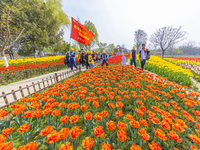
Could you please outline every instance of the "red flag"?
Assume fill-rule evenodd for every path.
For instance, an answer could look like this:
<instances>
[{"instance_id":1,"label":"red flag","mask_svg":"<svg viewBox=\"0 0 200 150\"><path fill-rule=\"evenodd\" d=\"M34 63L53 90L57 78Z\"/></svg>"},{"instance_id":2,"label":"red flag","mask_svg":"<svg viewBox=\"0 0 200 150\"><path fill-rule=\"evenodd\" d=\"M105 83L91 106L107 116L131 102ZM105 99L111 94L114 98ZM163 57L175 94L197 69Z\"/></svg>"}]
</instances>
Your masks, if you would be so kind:
<instances>
[{"instance_id":1,"label":"red flag","mask_svg":"<svg viewBox=\"0 0 200 150\"><path fill-rule=\"evenodd\" d=\"M86 29L85 27L72 17L71 24L71 34L70 38L71 38L82 44L87 45L88 45L92 38L93 38L94 34Z\"/></svg>"}]
</instances>

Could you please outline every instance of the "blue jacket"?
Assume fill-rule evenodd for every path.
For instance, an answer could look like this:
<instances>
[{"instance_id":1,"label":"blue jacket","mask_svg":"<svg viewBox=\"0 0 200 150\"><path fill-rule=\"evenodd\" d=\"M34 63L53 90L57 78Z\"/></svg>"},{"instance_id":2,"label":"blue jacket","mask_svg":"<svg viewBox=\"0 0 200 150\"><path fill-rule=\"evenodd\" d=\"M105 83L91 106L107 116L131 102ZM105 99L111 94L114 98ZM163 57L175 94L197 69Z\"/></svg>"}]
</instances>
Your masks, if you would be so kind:
<instances>
[{"instance_id":1,"label":"blue jacket","mask_svg":"<svg viewBox=\"0 0 200 150\"><path fill-rule=\"evenodd\" d=\"M75 61L75 52L71 52L68 54L72 55L68 57L70 57L70 61Z\"/></svg>"},{"instance_id":2,"label":"blue jacket","mask_svg":"<svg viewBox=\"0 0 200 150\"><path fill-rule=\"evenodd\" d=\"M107 55L106 54L102 54L102 58L105 60L107 60Z\"/></svg>"}]
</instances>

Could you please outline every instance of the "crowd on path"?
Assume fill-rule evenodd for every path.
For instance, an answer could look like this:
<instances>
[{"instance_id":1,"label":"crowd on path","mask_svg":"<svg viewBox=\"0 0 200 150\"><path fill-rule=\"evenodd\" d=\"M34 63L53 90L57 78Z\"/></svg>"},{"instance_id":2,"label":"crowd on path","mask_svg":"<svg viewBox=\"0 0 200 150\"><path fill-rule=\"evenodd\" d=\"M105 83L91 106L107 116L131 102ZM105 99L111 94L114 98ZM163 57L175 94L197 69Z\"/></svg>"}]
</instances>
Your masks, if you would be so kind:
<instances>
[{"instance_id":1,"label":"crowd on path","mask_svg":"<svg viewBox=\"0 0 200 150\"><path fill-rule=\"evenodd\" d=\"M82 67L86 67L86 70L93 68L94 68L94 62L97 61L101 61L102 68L105 63L107 67L108 65L108 53L107 55L104 49L103 52L99 52L99 53L92 51L86 50L86 52L82 49L81 49L78 54L78 59ZM75 60L75 55L76 55L73 48L71 48L69 52L66 53L66 55L65 64L68 65L68 68L71 68L72 71L74 67L77 68ZM142 72L147 59L148 60L150 57L150 52L149 50L145 48L145 44L142 44L142 48L139 52L139 59L141 63L141 66ZM134 67L137 68L136 57L136 48L134 45L133 48L130 53L130 65L133 65L134 62ZM123 54L122 59L122 65L124 64L126 60Z\"/></svg>"},{"instance_id":2,"label":"crowd on path","mask_svg":"<svg viewBox=\"0 0 200 150\"><path fill-rule=\"evenodd\" d=\"M80 63L83 66L81 67L86 67L86 70L93 68L94 68L94 62L97 61L101 61L101 66L103 67L105 63L107 67L108 65L108 53L107 55L104 49L103 52L99 52L99 53L92 51L86 50L86 52L82 49L81 49L78 54L78 59ZM68 65L68 69L70 67L72 71L74 66L76 69L77 67L75 61L75 55L76 55L73 48L71 48L69 52L66 53L66 55L65 64Z\"/></svg>"}]
</instances>

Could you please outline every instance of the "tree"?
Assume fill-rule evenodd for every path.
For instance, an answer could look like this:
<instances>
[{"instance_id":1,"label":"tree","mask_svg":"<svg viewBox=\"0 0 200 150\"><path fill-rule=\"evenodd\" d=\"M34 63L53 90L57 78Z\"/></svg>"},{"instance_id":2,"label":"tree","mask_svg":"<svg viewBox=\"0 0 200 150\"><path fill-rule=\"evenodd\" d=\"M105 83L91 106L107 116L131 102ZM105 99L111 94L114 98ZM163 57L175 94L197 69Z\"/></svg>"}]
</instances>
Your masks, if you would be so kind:
<instances>
[{"instance_id":1,"label":"tree","mask_svg":"<svg viewBox=\"0 0 200 150\"><path fill-rule=\"evenodd\" d=\"M98 34L97 30L95 26L92 22L88 21L85 21L84 25L86 29L93 33L94 35L94 36L88 45L89 46L86 46L84 47L89 49L89 50L95 45L99 43Z\"/></svg>"},{"instance_id":2,"label":"tree","mask_svg":"<svg viewBox=\"0 0 200 150\"><path fill-rule=\"evenodd\" d=\"M101 51L105 49L107 45L107 43L102 43L101 41L98 45L100 50Z\"/></svg>"},{"instance_id":3,"label":"tree","mask_svg":"<svg viewBox=\"0 0 200 150\"><path fill-rule=\"evenodd\" d=\"M139 30L135 31L134 38L134 40L137 51L137 53L139 49L141 49L142 44L146 44L147 42L147 34L143 31L145 30L137 29Z\"/></svg>"},{"instance_id":4,"label":"tree","mask_svg":"<svg viewBox=\"0 0 200 150\"><path fill-rule=\"evenodd\" d=\"M106 49L106 52L110 53L114 51L115 47L116 48L114 44L109 44Z\"/></svg>"},{"instance_id":5,"label":"tree","mask_svg":"<svg viewBox=\"0 0 200 150\"><path fill-rule=\"evenodd\" d=\"M3 0L0 2L0 6L5 7L11 7L13 12L12 19L14 23L12 25L14 26L19 25L23 27L25 27L25 31L29 30L32 33L21 39L19 44L21 45L25 42L31 44L34 49L33 53L35 53L35 58L36 56L36 50L39 50L41 55L45 47L54 46L57 44L57 36L60 35L59 33L62 28L66 26L69 27L70 22L67 15L63 12L61 2L61 0L29 0L30 1L24 0ZM0 16L2 14L0 9Z\"/></svg>"},{"instance_id":6,"label":"tree","mask_svg":"<svg viewBox=\"0 0 200 150\"><path fill-rule=\"evenodd\" d=\"M10 8L7 13L4 10L1 16L0 25L0 50L1 56L3 60L5 66L7 67L9 66L7 60L7 58L5 56L5 51L12 47L23 35L23 33L24 29L23 28L20 32L17 28L10 26L10 20L11 22L10 13ZM15 35L18 34L18 36L17 37L13 36L15 37L12 36ZM10 40L13 39L13 41Z\"/></svg>"},{"instance_id":7,"label":"tree","mask_svg":"<svg viewBox=\"0 0 200 150\"><path fill-rule=\"evenodd\" d=\"M181 54L184 53L177 48L174 48L172 51L173 53L177 54Z\"/></svg>"},{"instance_id":8,"label":"tree","mask_svg":"<svg viewBox=\"0 0 200 150\"><path fill-rule=\"evenodd\" d=\"M186 34L186 32L182 31L181 30L182 27L180 25L179 28L174 28L171 26L167 26L169 27L164 27L159 29L154 33L152 34L150 38L150 42L152 42L154 44L158 44L160 47L162 51L162 57L164 57L164 53L169 47L170 49L170 46L174 45L179 42L183 40L183 38Z\"/></svg>"}]
</instances>

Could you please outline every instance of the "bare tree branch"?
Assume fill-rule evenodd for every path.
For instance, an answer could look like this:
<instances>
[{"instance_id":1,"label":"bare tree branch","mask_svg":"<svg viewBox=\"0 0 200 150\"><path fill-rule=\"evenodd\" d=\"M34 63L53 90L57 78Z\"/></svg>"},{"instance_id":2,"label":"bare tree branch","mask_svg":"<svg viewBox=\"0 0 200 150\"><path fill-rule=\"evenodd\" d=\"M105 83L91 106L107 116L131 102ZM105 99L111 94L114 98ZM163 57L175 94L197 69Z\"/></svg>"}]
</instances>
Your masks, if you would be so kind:
<instances>
[{"instance_id":1,"label":"bare tree branch","mask_svg":"<svg viewBox=\"0 0 200 150\"><path fill-rule=\"evenodd\" d=\"M10 8L6 17L6 24L7 32L7 36L6 40L3 45L1 51L5 50L4 49L4 48L8 42L10 37L10 31L8 22L9 20L10 10Z\"/></svg>"},{"instance_id":2,"label":"bare tree branch","mask_svg":"<svg viewBox=\"0 0 200 150\"><path fill-rule=\"evenodd\" d=\"M156 31L156 32L152 34L150 38L150 42L152 42L154 44L158 44L160 47L162 51L162 57L164 56L164 52L173 45L183 40L185 38L183 38L186 34L186 32L185 31L181 31L181 26L178 28L174 28L171 26L167 26L169 27L164 27L157 30Z\"/></svg>"},{"instance_id":3,"label":"bare tree branch","mask_svg":"<svg viewBox=\"0 0 200 150\"><path fill-rule=\"evenodd\" d=\"M4 49L5 50L9 49L11 47L18 41L22 38L21 36L23 32L25 29L24 27L23 29L19 35L11 45Z\"/></svg>"},{"instance_id":4,"label":"bare tree branch","mask_svg":"<svg viewBox=\"0 0 200 150\"><path fill-rule=\"evenodd\" d=\"M139 50L142 44L146 44L147 40L147 35L143 30L139 29L136 31L135 30L134 39L135 45L137 49L138 50Z\"/></svg>"}]
</instances>

